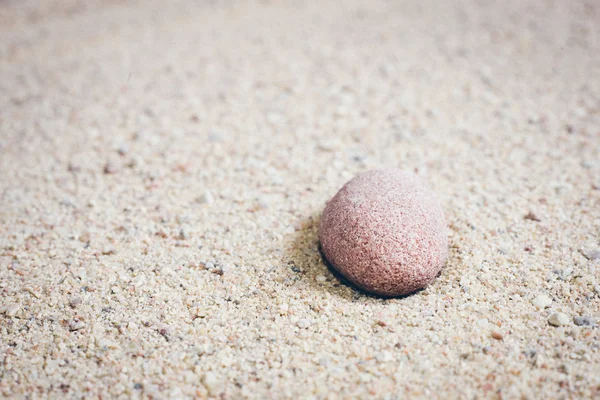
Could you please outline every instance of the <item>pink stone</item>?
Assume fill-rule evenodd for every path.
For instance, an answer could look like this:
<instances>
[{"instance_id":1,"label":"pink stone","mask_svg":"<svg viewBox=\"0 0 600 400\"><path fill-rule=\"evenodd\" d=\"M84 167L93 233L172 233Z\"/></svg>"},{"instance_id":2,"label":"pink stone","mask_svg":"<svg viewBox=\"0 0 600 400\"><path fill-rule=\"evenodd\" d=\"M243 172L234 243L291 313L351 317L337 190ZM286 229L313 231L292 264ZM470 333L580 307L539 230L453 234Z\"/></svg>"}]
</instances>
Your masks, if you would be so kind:
<instances>
[{"instance_id":1,"label":"pink stone","mask_svg":"<svg viewBox=\"0 0 600 400\"><path fill-rule=\"evenodd\" d=\"M446 262L448 245L447 228L442 208L432 192L420 178L413 174L396 169L367 171L351 179L328 203L320 220L319 235L322 251L332 266L346 278L360 288L371 293L386 296L406 295L426 286L434 280Z\"/></svg>"}]
</instances>

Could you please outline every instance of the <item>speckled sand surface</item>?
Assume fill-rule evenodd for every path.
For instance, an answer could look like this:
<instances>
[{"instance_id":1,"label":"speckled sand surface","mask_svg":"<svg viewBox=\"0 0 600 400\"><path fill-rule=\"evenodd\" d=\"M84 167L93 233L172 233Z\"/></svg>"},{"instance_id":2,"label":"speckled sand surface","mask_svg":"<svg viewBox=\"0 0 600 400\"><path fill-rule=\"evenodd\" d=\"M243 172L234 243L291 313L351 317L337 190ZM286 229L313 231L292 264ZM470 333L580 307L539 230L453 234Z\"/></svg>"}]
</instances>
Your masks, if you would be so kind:
<instances>
[{"instance_id":1,"label":"speckled sand surface","mask_svg":"<svg viewBox=\"0 0 600 400\"><path fill-rule=\"evenodd\" d=\"M258 2L144 1L0 0L0 397L44 397L247 398L382 398L413 397L591 398L600 396L600 5L595 1L352 1ZM450 229L449 261L441 276L422 292L403 299L384 300L366 296L339 282L322 262L317 245L318 218L327 200L349 179L364 170L395 166L421 174L440 198Z\"/></svg>"}]
</instances>

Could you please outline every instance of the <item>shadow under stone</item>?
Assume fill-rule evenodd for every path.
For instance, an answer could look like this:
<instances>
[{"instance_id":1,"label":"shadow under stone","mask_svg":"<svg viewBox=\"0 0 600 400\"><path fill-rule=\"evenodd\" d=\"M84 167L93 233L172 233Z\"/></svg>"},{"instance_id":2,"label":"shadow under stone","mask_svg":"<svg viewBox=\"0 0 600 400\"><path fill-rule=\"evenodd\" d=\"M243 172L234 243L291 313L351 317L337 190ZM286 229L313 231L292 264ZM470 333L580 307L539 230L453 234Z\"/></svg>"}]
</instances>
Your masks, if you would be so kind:
<instances>
[{"instance_id":1,"label":"shadow under stone","mask_svg":"<svg viewBox=\"0 0 600 400\"><path fill-rule=\"evenodd\" d=\"M322 251L318 238L318 227L320 220L320 213L314 213L300 222L301 228L295 231L286 252L287 264L300 281L306 283L317 291L325 291L351 301L358 301L362 299L382 300L401 299L418 294L422 289L407 295L399 296L384 296L372 294L358 287L338 272L325 256ZM326 276L327 282L318 282L317 277L320 275Z\"/></svg>"}]
</instances>

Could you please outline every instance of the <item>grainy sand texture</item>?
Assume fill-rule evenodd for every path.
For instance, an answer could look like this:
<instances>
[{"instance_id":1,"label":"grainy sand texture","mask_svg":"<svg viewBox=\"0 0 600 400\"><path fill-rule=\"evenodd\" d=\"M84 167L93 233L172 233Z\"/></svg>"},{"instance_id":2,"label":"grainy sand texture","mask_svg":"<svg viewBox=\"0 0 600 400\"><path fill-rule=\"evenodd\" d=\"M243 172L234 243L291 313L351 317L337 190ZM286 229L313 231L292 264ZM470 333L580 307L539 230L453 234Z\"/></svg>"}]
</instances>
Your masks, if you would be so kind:
<instances>
[{"instance_id":1,"label":"grainy sand texture","mask_svg":"<svg viewBox=\"0 0 600 400\"><path fill-rule=\"evenodd\" d=\"M458 1L270 1L0 0L0 398L255 398L599 398L600 391L600 3L594 0ZM385 299L368 296L339 281L325 265L318 250L317 227L323 207L347 180L364 171L385 166L413 171L426 180L438 196L449 224L449 259L440 277L424 290L405 298Z\"/></svg>"}]
</instances>

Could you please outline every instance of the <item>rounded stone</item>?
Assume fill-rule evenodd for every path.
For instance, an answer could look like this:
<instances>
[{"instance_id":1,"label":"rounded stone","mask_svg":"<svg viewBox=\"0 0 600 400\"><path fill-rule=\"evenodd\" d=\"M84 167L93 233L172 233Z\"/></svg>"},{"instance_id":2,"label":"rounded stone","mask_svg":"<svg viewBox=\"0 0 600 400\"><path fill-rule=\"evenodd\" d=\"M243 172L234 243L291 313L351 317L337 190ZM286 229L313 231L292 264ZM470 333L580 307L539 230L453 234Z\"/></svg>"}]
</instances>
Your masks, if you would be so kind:
<instances>
[{"instance_id":1,"label":"rounded stone","mask_svg":"<svg viewBox=\"0 0 600 400\"><path fill-rule=\"evenodd\" d=\"M439 273L447 258L448 240L447 228L442 208L432 192L420 178L413 174L396 169L367 171L350 180L327 204L321 218L318 235L323 253L334 269L361 289L374 294L385 296L397 296L409 294L428 285Z\"/></svg>"},{"instance_id":2,"label":"rounded stone","mask_svg":"<svg viewBox=\"0 0 600 400\"><path fill-rule=\"evenodd\" d=\"M548 318L548 323L551 325L556 327L568 325L570 324L570 320L568 316L565 314L560 312L556 312L551 314Z\"/></svg>"}]
</instances>

